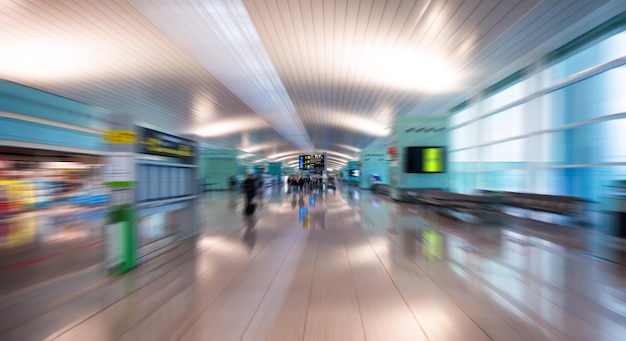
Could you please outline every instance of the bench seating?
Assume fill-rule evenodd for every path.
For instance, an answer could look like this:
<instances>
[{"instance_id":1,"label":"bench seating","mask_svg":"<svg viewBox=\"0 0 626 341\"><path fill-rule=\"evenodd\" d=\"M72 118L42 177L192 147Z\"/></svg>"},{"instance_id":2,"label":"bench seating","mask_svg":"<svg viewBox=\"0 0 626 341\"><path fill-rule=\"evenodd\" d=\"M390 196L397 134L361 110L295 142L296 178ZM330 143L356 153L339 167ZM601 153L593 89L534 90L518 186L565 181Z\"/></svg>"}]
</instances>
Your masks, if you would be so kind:
<instances>
[{"instance_id":1,"label":"bench seating","mask_svg":"<svg viewBox=\"0 0 626 341\"><path fill-rule=\"evenodd\" d=\"M471 195L449 192L441 190L424 190L419 193L416 199L420 203L425 205L449 209L457 212L469 214L485 221L487 217L498 215L503 206L513 207L531 211L545 212L553 214L561 215L572 218L574 224L584 223L584 216L588 201L577 197L528 193L493 191L480 191L482 195Z\"/></svg>"},{"instance_id":2,"label":"bench seating","mask_svg":"<svg viewBox=\"0 0 626 341\"><path fill-rule=\"evenodd\" d=\"M415 199L420 203L429 206L448 209L461 213L471 215L477 218L482 219L485 215L491 211L490 205L492 202L489 197L484 196L470 195L431 189L421 191Z\"/></svg>"},{"instance_id":3,"label":"bench seating","mask_svg":"<svg viewBox=\"0 0 626 341\"><path fill-rule=\"evenodd\" d=\"M381 194L385 195L389 195L390 193L390 187L389 185L381 184L372 184L371 189L372 192Z\"/></svg>"},{"instance_id":4,"label":"bench seating","mask_svg":"<svg viewBox=\"0 0 626 341\"><path fill-rule=\"evenodd\" d=\"M584 217L589 201L581 198L569 196L541 194L533 193L512 192L500 191L491 191L479 190L480 193L490 196L498 196L502 206L507 207L512 207L530 211L543 212L569 217L574 219L574 223L585 223Z\"/></svg>"},{"instance_id":5,"label":"bench seating","mask_svg":"<svg viewBox=\"0 0 626 341\"><path fill-rule=\"evenodd\" d=\"M555 195L551 195L527 193L505 192L501 192L504 196L503 204L507 206L520 208L533 211L537 211L568 216L581 221L585 211L588 201L577 197Z\"/></svg>"}]
</instances>

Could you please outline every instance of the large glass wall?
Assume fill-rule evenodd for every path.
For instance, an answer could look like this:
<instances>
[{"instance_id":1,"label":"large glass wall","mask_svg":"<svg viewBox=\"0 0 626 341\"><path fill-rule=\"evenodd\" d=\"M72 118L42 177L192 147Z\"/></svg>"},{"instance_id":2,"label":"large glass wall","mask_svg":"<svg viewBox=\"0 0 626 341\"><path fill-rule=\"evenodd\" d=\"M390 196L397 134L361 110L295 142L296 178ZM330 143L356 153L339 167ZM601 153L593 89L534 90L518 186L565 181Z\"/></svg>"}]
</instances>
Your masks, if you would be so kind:
<instances>
[{"instance_id":1,"label":"large glass wall","mask_svg":"<svg viewBox=\"0 0 626 341\"><path fill-rule=\"evenodd\" d=\"M469 101L467 106L450 117L450 148L451 190L462 193L470 193L480 189L567 195L581 197L591 201L590 211L594 222L600 227L604 214L610 210L608 198L609 186L616 180L626 180L626 31L622 30L610 36L583 45L574 52L564 54L555 61L540 61L513 83Z\"/></svg>"}]
</instances>

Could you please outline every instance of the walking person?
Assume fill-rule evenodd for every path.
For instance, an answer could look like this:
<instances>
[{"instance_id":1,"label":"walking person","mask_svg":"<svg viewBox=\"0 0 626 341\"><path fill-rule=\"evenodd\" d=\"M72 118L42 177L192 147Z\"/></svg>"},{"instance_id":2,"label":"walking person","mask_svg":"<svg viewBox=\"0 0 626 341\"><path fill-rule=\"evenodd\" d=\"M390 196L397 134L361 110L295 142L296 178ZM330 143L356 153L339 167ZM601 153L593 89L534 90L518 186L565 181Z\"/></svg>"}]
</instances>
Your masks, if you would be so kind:
<instances>
[{"instance_id":1,"label":"walking person","mask_svg":"<svg viewBox=\"0 0 626 341\"><path fill-rule=\"evenodd\" d=\"M255 197L257 188L256 187L256 182L253 175L251 173L244 181L242 184L242 189L245 195L244 210L245 214L249 215L254 214L255 206L252 202L253 198Z\"/></svg>"}]
</instances>

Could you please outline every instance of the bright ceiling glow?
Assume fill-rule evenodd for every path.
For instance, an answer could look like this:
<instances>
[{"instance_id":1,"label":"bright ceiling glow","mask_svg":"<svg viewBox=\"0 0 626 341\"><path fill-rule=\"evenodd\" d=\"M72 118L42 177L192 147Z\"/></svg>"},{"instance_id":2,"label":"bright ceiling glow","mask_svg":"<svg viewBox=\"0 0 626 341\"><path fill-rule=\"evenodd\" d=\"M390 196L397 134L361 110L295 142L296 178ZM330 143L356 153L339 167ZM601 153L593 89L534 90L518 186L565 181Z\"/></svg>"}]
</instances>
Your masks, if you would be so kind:
<instances>
[{"instance_id":1,"label":"bright ceiling glow","mask_svg":"<svg viewBox=\"0 0 626 341\"><path fill-rule=\"evenodd\" d=\"M293 150L289 151L275 154L268 156L268 159L273 160L279 161L287 158L296 157L296 158L301 154L308 154L297 150Z\"/></svg>"},{"instance_id":2,"label":"bright ceiling glow","mask_svg":"<svg viewBox=\"0 0 626 341\"><path fill-rule=\"evenodd\" d=\"M167 1L129 0L138 10L181 47L234 94L260 116L271 123L272 128L299 148L305 150L312 149L313 145L304 126L300 120L295 107L272 61L242 0L215 0L209 1L187 0Z\"/></svg>"},{"instance_id":3,"label":"bright ceiling glow","mask_svg":"<svg viewBox=\"0 0 626 341\"><path fill-rule=\"evenodd\" d=\"M216 111L214 102L210 94L199 94L193 99L192 109L193 121L197 124L203 124L209 121Z\"/></svg>"},{"instance_id":4,"label":"bright ceiling glow","mask_svg":"<svg viewBox=\"0 0 626 341\"><path fill-rule=\"evenodd\" d=\"M213 137L224 136L249 130L255 130L266 126L263 122L257 119L238 119L240 120L235 120L216 122L212 122L204 127L197 130L195 133L196 134L203 137Z\"/></svg>"},{"instance_id":5,"label":"bright ceiling glow","mask_svg":"<svg viewBox=\"0 0 626 341\"><path fill-rule=\"evenodd\" d=\"M329 151L328 153L327 151L327 155L329 155L328 160L337 160L341 161L350 160L355 160L359 158L357 157L349 156L349 155L336 152Z\"/></svg>"},{"instance_id":6,"label":"bright ceiling glow","mask_svg":"<svg viewBox=\"0 0 626 341\"><path fill-rule=\"evenodd\" d=\"M335 117L339 118L332 122L337 126L343 129L355 131L374 136L379 137L386 136L390 134L390 130L386 129L389 125L389 122L379 122L363 116L350 114L342 114L338 113Z\"/></svg>"},{"instance_id":7,"label":"bright ceiling glow","mask_svg":"<svg viewBox=\"0 0 626 341\"><path fill-rule=\"evenodd\" d=\"M427 92L442 92L455 90L459 85L460 79L459 72L454 65L446 60L443 56L423 51L398 52L382 49L377 50L373 50L362 58L359 65L359 70L362 74L377 80L384 82L387 86Z\"/></svg>"},{"instance_id":8,"label":"bright ceiling glow","mask_svg":"<svg viewBox=\"0 0 626 341\"><path fill-rule=\"evenodd\" d=\"M389 106L385 105L378 108L374 108L363 111L344 111L340 109L331 110L328 116L324 113L319 113L320 108L310 106L303 110L309 114L313 121L317 124L338 128L352 132L360 133L378 137L388 136L391 132L387 129L390 125L394 118L393 111ZM349 146L344 144L343 148L357 152L361 150L353 146Z\"/></svg>"},{"instance_id":9,"label":"bright ceiling glow","mask_svg":"<svg viewBox=\"0 0 626 341\"><path fill-rule=\"evenodd\" d=\"M236 158L241 160L243 159L252 158L256 158L257 156L257 155L250 153L242 153L244 154L239 154Z\"/></svg>"},{"instance_id":10,"label":"bright ceiling glow","mask_svg":"<svg viewBox=\"0 0 626 341\"><path fill-rule=\"evenodd\" d=\"M277 143L277 142L260 143L254 144L250 144L248 141L248 144L244 146L243 144L241 145L239 149L247 153L257 153L263 150L268 149L275 147L276 147Z\"/></svg>"},{"instance_id":11,"label":"bright ceiling glow","mask_svg":"<svg viewBox=\"0 0 626 341\"><path fill-rule=\"evenodd\" d=\"M336 146L340 148L350 150L350 151L358 153L361 152L362 149L352 146L344 144L333 144Z\"/></svg>"},{"instance_id":12,"label":"bright ceiling glow","mask_svg":"<svg viewBox=\"0 0 626 341\"><path fill-rule=\"evenodd\" d=\"M34 39L31 41L22 41L14 44L8 43L4 43L0 50L0 75L5 76L40 78L50 79L51 78L59 78L66 79L74 77L78 77L91 69L93 65L93 61L97 56L94 52L71 43L50 42L43 39L41 41Z\"/></svg>"}]
</instances>

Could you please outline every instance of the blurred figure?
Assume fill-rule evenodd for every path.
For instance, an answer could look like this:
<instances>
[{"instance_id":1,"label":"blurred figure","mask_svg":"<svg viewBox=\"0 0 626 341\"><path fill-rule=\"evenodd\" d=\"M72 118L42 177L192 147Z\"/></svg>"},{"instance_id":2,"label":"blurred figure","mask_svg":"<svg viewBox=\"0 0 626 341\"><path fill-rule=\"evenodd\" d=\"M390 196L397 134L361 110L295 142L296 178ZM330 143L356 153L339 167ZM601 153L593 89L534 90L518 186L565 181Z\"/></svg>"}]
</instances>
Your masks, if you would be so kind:
<instances>
[{"instance_id":1,"label":"blurred figure","mask_svg":"<svg viewBox=\"0 0 626 341\"><path fill-rule=\"evenodd\" d=\"M305 182L304 178L300 177L298 180L298 185L299 193L303 193Z\"/></svg>"},{"instance_id":2,"label":"blurred figure","mask_svg":"<svg viewBox=\"0 0 626 341\"><path fill-rule=\"evenodd\" d=\"M229 179L229 183L230 191L235 191L237 188L237 180L235 176L230 176Z\"/></svg>"},{"instance_id":3,"label":"blurred figure","mask_svg":"<svg viewBox=\"0 0 626 341\"><path fill-rule=\"evenodd\" d=\"M252 202L253 199L256 194L257 188L254 176L255 175L249 174L242 184L242 191L244 192L245 196L244 209L248 207Z\"/></svg>"},{"instance_id":4,"label":"blurred figure","mask_svg":"<svg viewBox=\"0 0 626 341\"><path fill-rule=\"evenodd\" d=\"M230 212L235 211L236 205L237 207L237 202L235 196L235 194L231 194L229 198L228 204L228 208Z\"/></svg>"},{"instance_id":5,"label":"blurred figure","mask_svg":"<svg viewBox=\"0 0 626 341\"><path fill-rule=\"evenodd\" d=\"M257 237L257 233L255 228L256 224L256 219L251 215L245 217L246 226L243 232L242 240L247 247L251 252L256 243Z\"/></svg>"}]
</instances>

